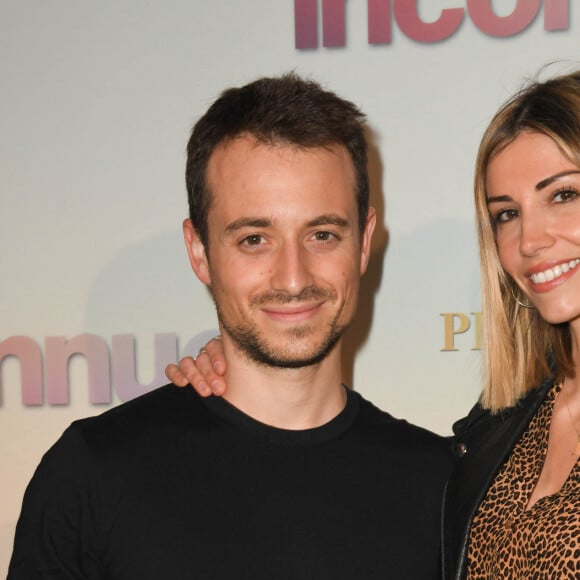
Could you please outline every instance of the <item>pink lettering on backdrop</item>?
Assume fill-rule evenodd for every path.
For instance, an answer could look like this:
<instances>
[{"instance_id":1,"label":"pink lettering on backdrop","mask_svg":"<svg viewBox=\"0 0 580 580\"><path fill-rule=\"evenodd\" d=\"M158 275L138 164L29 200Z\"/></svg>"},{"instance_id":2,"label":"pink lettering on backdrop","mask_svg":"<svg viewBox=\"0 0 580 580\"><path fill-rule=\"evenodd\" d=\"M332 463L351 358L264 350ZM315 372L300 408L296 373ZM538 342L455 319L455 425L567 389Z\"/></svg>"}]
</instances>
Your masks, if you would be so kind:
<instances>
[{"instance_id":1,"label":"pink lettering on backdrop","mask_svg":"<svg viewBox=\"0 0 580 580\"><path fill-rule=\"evenodd\" d=\"M318 27L317 8L318 0L294 0L295 26L295 47L305 49L317 48L318 44Z\"/></svg>"},{"instance_id":2,"label":"pink lettering on backdrop","mask_svg":"<svg viewBox=\"0 0 580 580\"><path fill-rule=\"evenodd\" d=\"M368 43L373 44L389 44L392 39L392 16L402 31L410 39L423 43L439 42L452 36L461 26L466 9L454 7L442 9L439 18L433 22L424 22L419 15L419 0L367 0L368 20ZM492 0L466 0L467 13L477 28L491 37L503 37L516 35L528 27L537 16L542 5L542 0L518 0L511 14L504 16L499 16L493 11ZM297 49L318 48L318 0L295 0L295 45ZM346 46L346 27L345 0L322 0L322 25L323 47ZM545 31L565 30L569 29L569 0L544 0L544 27Z\"/></svg>"},{"instance_id":3,"label":"pink lettering on backdrop","mask_svg":"<svg viewBox=\"0 0 580 580\"><path fill-rule=\"evenodd\" d=\"M323 43L323 47L335 47L344 46L346 42L345 5L345 0L322 0Z\"/></svg>"},{"instance_id":4,"label":"pink lettering on backdrop","mask_svg":"<svg viewBox=\"0 0 580 580\"><path fill-rule=\"evenodd\" d=\"M177 336L173 333L155 334L155 376L151 382L145 385L137 381L136 374L135 339L133 335L115 335L112 339L113 363L112 378L116 393L121 401L128 401L167 382L164 371L165 365L170 361L175 361L177 357Z\"/></svg>"},{"instance_id":5,"label":"pink lettering on backdrop","mask_svg":"<svg viewBox=\"0 0 580 580\"><path fill-rule=\"evenodd\" d=\"M368 40L369 44L389 44L391 41L391 23L390 2L382 0L368 0Z\"/></svg>"},{"instance_id":6,"label":"pink lettering on backdrop","mask_svg":"<svg viewBox=\"0 0 580 580\"><path fill-rule=\"evenodd\" d=\"M295 24L295 46L303 49L318 48L318 0L294 0ZM344 46L346 41L345 28L345 0L322 0L323 46L328 47Z\"/></svg>"},{"instance_id":7,"label":"pink lettering on backdrop","mask_svg":"<svg viewBox=\"0 0 580 580\"><path fill-rule=\"evenodd\" d=\"M544 25L546 30L567 30L569 27L569 0L544 0Z\"/></svg>"},{"instance_id":8,"label":"pink lettering on backdrop","mask_svg":"<svg viewBox=\"0 0 580 580\"><path fill-rule=\"evenodd\" d=\"M492 9L492 0L468 0L467 4L469 13L472 20L479 30L490 36L501 37L506 37L514 35L522 31L532 23L538 12L541 4L541 0L519 0L511 14L506 16L497 16Z\"/></svg>"},{"instance_id":9,"label":"pink lettering on backdrop","mask_svg":"<svg viewBox=\"0 0 580 580\"><path fill-rule=\"evenodd\" d=\"M28 337L24 336L12 336L0 342L0 364L5 358L14 357L19 360L20 366L22 389L22 403L27 406L42 405L44 401L43 390L43 376L42 353L40 348L35 341ZM0 403L2 403L2 395L3 391L2 376L0 373Z\"/></svg>"},{"instance_id":10,"label":"pink lettering on backdrop","mask_svg":"<svg viewBox=\"0 0 580 580\"><path fill-rule=\"evenodd\" d=\"M65 405L69 403L69 377L68 369L69 359L74 355L81 355L85 357L88 369L89 395L90 402L94 404L110 403L111 397L109 378L110 373L108 348L105 342L98 336L91 334L82 334L68 340L64 337L49 337L45 338L47 400L50 405Z\"/></svg>"},{"instance_id":11,"label":"pink lettering on backdrop","mask_svg":"<svg viewBox=\"0 0 580 580\"><path fill-rule=\"evenodd\" d=\"M20 366L22 403L26 406L44 405L45 400L50 405L67 405L70 401L71 384L68 365L73 357L81 357L86 362L90 403L96 405L111 404L113 391L121 401L127 401L167 383L164 370L167 363L176 362L178 354L178 342L176 333L160 333L154 335L154 377L149 383L142 383L137 380L135 336L129 334L113 335L111 353L105 340L96 335L86 333L68 339L62 336L46 337L44 361L41 349L32 338L24 336L13 336L0 341L0 371L4 360L11 358L18 360ZM204 344L218 333L218 329L209 329L197 334L188 341L184 347L181 356L194 355ZM3 401L2 373L0 372L0 407Z\"/></svg>"},{"instance_id":12,"label":"pink lettering on backdrop","mask_svg":"<svg viewBox=\"0 0 580 580\"><path fill-rule=\"evenodd\" d=\"M434 22L426 23L421 20L418 14L418 0L411 1L405 0L394 0L394 14L398 25L402 32L408 37L416 41L426 43L431 43L438 42L447 38L453 34L459 27L463 19L464 10L460 8L446 9L442 10L440 17Z\"/></svg>"}]
</instances>

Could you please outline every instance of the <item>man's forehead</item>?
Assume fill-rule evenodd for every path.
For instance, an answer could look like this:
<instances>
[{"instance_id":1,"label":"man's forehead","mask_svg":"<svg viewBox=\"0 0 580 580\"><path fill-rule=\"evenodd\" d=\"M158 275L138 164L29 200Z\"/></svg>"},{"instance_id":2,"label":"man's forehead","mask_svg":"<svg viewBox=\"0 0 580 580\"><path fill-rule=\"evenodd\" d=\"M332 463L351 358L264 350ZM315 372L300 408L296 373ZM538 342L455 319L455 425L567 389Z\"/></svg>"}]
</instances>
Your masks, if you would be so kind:
<instances>
[{"instance_id":1,"label":"man's forehead","mask_svg":"<svg viewBox=\"0 0 580 580\"><path fill-rule=\"evenodd\" d=\"M212 159L230 150L241 148L245 149L249 155L255 150L263 149L273 151L285 151L297 154L307 154L319 151L329 152L340 155L346 155L350 158L348 150L344 144L337 142L306 144L297 143L285 138L273 136L269 137L254 134L250 132L244 132L235 136L224 139L215 147L209 159L210 163Z\"/></svg>"},{"instance_id":2,"label":"man's forehead","mask_svg":"<svg viewBox=\"0 0 580 580\"><path fill-rule=\"evenodd\" d=\"M272 186L299 185L319 187L321 181L327 183L328 187L349 189L354 193L356 186L356 175L353 164L347 152L340 148L301 148L285 145L257 145L239 140L215 152L210 161L207 174L208 184L223 186L234 183L238 185L254 183L260 186Z\"/></svg>"},{"instance_id":3,"label":"man's forehead","mask_svg":"<svg viewBox=\"0 0 580 580\"><path fill-rule=\"evenodd\" d=\"M345 146L338 144L331 144L327 146L305 147L284 141L264 142L252 135L244 134L222 143L212 154L209 160L206 173L206 187L212 192L218 184L222 186L232 183L264 181L269 177L278 177L282 180L305 180L310 177L321 176L335 187L344 185L356 193L356 171L351 157Z\"/></svg>"},{"instance_id":4,"label":"man's forehead","mask_svg":"<svg viewBox=\"0 0 580 580\"><path fill-rule=\"evenodd\" d=\"M211 214L219 213L221 222L230 222L242 217L265 218L271 221L306 222L312 221L323 215L336 214L349 221L357 219L356 175L348 152L343 146L305 148L284 142L266 143L260 141L251 135L244 135L226 143L214 153L208 167L206 185L212 198L210 208Z\"/></svg>"}]
</instances>

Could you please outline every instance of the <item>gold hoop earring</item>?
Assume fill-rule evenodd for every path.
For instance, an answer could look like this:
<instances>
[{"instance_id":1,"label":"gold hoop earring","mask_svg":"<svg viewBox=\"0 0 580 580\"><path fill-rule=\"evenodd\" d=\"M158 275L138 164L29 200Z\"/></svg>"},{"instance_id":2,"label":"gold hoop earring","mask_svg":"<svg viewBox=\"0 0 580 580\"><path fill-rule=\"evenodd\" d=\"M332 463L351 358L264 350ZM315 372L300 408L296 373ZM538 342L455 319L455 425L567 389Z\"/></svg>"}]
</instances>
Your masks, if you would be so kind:
<instances>
[{"instance_id":1,"label":"gold hoop earring","mask_svg":"<svg viewBox=\"0 0 580 580\"><path fill-rule=\"evenodd\" d=\"M524 308L530 309L534 309L535 307L533 304L529 303L524 303L519 300L515 294L513 289L514 288L510 287L510 291L513 298L518 305Z\"/></svg>"}]
</instances>

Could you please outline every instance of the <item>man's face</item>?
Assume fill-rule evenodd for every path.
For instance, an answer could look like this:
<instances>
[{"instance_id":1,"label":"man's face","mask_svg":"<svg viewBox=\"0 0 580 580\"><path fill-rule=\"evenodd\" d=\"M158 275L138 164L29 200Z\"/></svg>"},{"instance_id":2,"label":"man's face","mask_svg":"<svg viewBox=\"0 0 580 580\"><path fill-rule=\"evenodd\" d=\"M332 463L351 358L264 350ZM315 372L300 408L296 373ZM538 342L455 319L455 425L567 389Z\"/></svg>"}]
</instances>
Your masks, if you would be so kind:
<instances>
[{"instance_id":1,"label":"man's face","mask_svg":"<svg viewBox=\"0 0 580 580\"><path fill-rule=\"evenodd\" d=\"M199 278L211 287L223 337L255 361L276 367L299 367L316 363L327 355L336 344L355 313L360 277L367 267L372 232L375 221L374 211L370 210L364 233L360 236L355 191L355 170L345 147L299 149L285 144L268 145L259 143L252 136L242 136L218 148L211 157L207 169L207 184L212 196L212 203L208 214L209 248L207 254L187 219L184 230L191 262Z\"/></svg>"}]
</instances>

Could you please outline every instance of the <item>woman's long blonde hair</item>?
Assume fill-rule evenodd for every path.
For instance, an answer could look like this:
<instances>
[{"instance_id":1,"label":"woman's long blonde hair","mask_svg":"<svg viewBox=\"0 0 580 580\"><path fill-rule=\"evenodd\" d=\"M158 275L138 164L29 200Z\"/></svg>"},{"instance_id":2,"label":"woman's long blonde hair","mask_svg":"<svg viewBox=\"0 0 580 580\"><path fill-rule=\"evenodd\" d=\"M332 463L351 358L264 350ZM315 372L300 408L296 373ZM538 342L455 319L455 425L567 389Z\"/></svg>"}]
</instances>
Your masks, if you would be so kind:
<instances>
[{"instance_id":1,"label":"woman's long blonde hair","mask_svg":"<svg viewBox=\"0 0 580 580\"><path fill-rule=\"evenodd\" d=\"M574 376L570 330L568 324L553 325L543 320L536 309L524 308L517 302L525 300L516 284L501 267L496 242L494 224L487 207L486 176L490 161L525 130L540 133L552 139L568 159L580 167L580 71L541 82L532 82L506 102L495 115L484 134L478 152L475 174L475 195L476 217L480 251L484 332L484 386L481 401L482 405L494 412L513 406L526 393L538 385L542 378L553 374Z\"/></svg>"}]
</instances>

